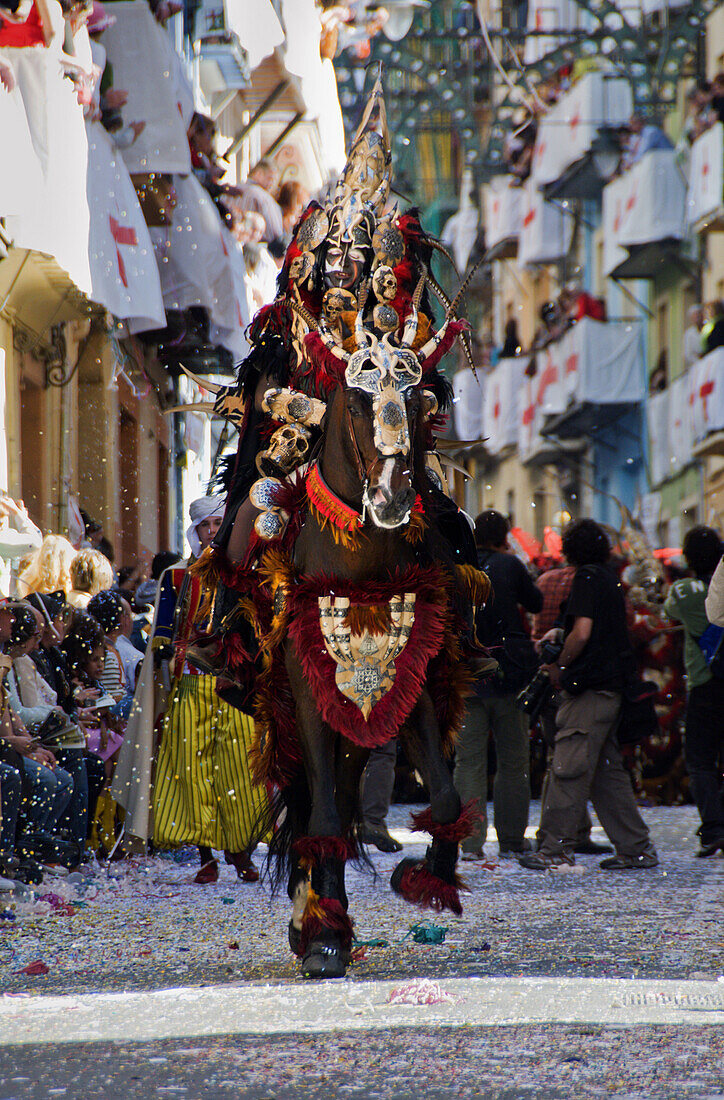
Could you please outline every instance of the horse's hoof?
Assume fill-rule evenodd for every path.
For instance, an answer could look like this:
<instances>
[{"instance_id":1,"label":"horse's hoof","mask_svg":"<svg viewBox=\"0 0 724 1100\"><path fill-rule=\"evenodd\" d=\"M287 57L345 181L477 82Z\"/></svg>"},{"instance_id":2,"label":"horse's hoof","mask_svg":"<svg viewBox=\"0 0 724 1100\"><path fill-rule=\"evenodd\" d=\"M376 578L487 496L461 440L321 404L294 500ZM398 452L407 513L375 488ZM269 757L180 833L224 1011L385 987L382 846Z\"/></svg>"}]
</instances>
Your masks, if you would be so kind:
<instances>
[{"instance_id":1,"label":"horse's hoof","mask_svg":"<svg viewBox=\"0 0 724 1100\"><path fill-rule=\"evenodd\" d=\"M390 880L390 884L393 891L405 897L405 895L401 887L403 877L406 871L421 865L421 861L413 858L405 858L395 867Z\"/></svg>"},{"instance_id":2,"label":"horse's hoof","mask_svg":"<svg viewBox=\"0 0 724 1100\"><path fill-rule=\"evenodd\" d=\"M312 941L302 961L301 970L303 977L309 979L319 979L340 978L345 977L349 960L349 952L342 949L340 945L318 941Z\"/></svg>"},{"instance_id":3,"label":"horse's hoof","mask_svg":"<svg viewBox=\"0 0 724 1100\"><path fill-rule=\"evenodd\" d=\"M301 956L301 930L295 927L294 923L290 919L288 927L288 935L289 945L293 953L298 956Z\"/></svg>"}]
</instances>

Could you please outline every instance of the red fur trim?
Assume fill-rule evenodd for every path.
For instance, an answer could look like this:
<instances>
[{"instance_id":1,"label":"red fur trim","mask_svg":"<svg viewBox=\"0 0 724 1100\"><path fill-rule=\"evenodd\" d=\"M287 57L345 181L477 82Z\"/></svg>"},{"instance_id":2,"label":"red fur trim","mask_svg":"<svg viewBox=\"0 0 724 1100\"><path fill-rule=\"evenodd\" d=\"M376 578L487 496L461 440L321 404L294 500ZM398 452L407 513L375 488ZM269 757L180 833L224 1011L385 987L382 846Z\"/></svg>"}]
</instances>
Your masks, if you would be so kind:
<instances>
[{"instance_id":1,"label":"red fur trim","mask_svg":"<svg viewBox=\"0 0 724 1100\"><path fill-rule=\"evenodd\" d=\"M320 933L324 931L337 933L340 937L341 945L344 950L350 950L353 936L353 924L340 902L335 899L321 897L315 899L312 912L306 912L302 922L301 939L299 953L303 956L310 945Z\"/></svg>"},{"instance_id":2,"label":"red fur trim","mask_svg":"<svg viewBox=\"0 0 724 1100\"><path fill-rule=\"evenodd\" d=\"M298 838L293 845L295 852L310 866L318 863L327 858L334 858L345 861L355 858L356 852L355 846L351 841L341 837L331 836L309 836Z\"/></svg>"},{"instance_id":3,"label":"red fur trim","mask_svg":"<svg viewBox=\"0 0 724 1100\"><path fill-rule=\"evenodd\" d=\"M359 512L345 503L332 492L322 478L318 465L314 464L308 472L306 482L307 497L318 513L332 524L334 528L351 535L358 530L361 525L361 516Z\"/></svg>"},{"instance_id":4,"label":"red fur trim","mask_svg":"<svg viewBox=\"0 0 724 1100\"><path fill-rule=\"evenodd\" d=\"M289 596L289 636L323 719L335 730L362 747L379 747L396 734L412 712L425 683L428 664L443 646L448 618L449 588L446 576L437 566L415 567L399 572L388 581L371 581L362 586L333 577L300 578ZM392 596L405 592L416 592L415 620L407 644L395 661L396 677L391 688L372 709L366 720L358 707L338 690L335 679L337 665L325 648L319 618L318 597L331 593L349 598L351 603L365 605L386 603Z\"/></svg>"},{"instance_id":5,"label":"red fur trim","mask_svg":"<svg viewBox=\"0 0 724 1100\"><path fill-rule=\"evenodd\" d=\"M421 907L430 908L438 912L448 909L457 916L463 915L457 884L448 883L430 872L425 862L421 861L406 869L401 878L398 889L400 894L408 901Z\"/></svg>"},{"instance_id":6,"label":"red fur trim","mask_svg":"<svg viewBox=\"0 0 724 1100\"><path fill-rule=\"evenodd\" d=\"M471 835L476 824L481 818L479 807L477 800L473 799L462 808L456 821L445 824L433 821L431 807L411 816L411 827L416 831L428 833L434 838L459 844L464 839Z\"/></svg>"}]
</instances>

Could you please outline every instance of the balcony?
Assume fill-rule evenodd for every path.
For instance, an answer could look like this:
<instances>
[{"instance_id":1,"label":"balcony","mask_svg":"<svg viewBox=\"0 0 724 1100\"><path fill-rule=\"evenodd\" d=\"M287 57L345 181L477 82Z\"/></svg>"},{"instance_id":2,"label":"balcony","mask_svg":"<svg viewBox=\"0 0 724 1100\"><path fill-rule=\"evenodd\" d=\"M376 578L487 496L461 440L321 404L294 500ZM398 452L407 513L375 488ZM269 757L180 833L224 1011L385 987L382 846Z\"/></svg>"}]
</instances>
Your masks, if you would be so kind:
<instances>
[{"instance_id":1,"label":"balcony","mask_svg":"<svg viewBox=\"0 0 724 1100\"><path fill-rule=\"evenodd\" d=\"M687 196L687 222L697 230L724 228L724 123L718 123L698 137L692 147L689 184Z\"/></svg>"},{"instance_id":2,"label":"balcony","mask_svg":"<svg viewBox=\"0 0 724 1100\"><path fill-rule=\"evenodd\" d=\"M630 85L626 80L601 72L592 72L583 76L540 121L533 158L532 178L550 199L597 199L605 180L602 168L604 158L609 161L615 154L612 131L630 118L633 108Z\"/></svg>"},{"instance_id":3,"label":"balcony","mask_svg":"<svg viewBox=\"0 0 724 1100\"><path fill-rule=\"evenodd\" d=\"M515 358L501 359L496 366L486 377L484 389L483 412L483 430L487 452L493 456L499 456L518 445L518 427L523 386L525 379L524 371L528 360L524 355Z\"/></svg>"},{"instance_id":4,"label":"balcony","mask_svg":"<svg viewBox=\"0 0 724 1100\"><path fill-rule=\"evenodd\" d=\"M627 409L643 400L645 394L644 377L643 333L640 322L600 322L584 317L558 341L548 347L544 366L536 376L546 387L539 387L533 410L526 415L535 417L535 409L539 404L544 417L539 434L543 437L556 437L564 442L588 435L615 422Z\"/></svg>"},{"instance_id":5,"label":"balcony","mask_svg":"<svg viewBox=\"0 0 724 1100\"><path fill-rule=\"evenodd\" d=\"M519 238L522 226L523 189L519 186L513 186L513 176L499 176L492 179L485 193L486 222L485 226L486 260L511 259L517 255Z\"/></svg>"},{"instance_id":6,"label":"balcony","mask_svg":"<svg viewBox=\"0 0 724 1100\"><path fill-rule=\"evenodd\" d=\"M627 172L607 185L603 191L603 269L605 275L620 279L653 278L670 262L680 262L679 247L686 234L686 186L677 162L674 150L652 150Z\"/></svg>"}]
</instances>

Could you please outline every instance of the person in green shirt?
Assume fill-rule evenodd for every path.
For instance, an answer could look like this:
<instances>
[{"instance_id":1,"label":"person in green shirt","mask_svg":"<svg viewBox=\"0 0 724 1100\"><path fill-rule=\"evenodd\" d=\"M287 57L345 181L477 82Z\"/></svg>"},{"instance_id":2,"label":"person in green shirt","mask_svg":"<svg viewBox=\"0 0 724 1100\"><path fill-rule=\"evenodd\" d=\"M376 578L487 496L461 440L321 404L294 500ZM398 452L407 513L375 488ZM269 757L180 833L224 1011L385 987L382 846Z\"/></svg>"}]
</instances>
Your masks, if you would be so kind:
<instances>
[{"instance_id":1,"label":"person in green shirt","mask_svg":"<svg viewBox=\"0 0 724 1100\"><path fill-rule=\"evenodd\" d=\"M724 792L721 762L724 757L724 680L713 676L698 640L710 624L706 614L705 603L711 577L721 557L724 546L718 533L710 527L696 526L686 534L683 544L683 555L694 576L677 581L672 585L663 608L668 617L683 624L685 633L684 660L687 683L688 700L685 730L685 758L690 777L691 789L702 822L699 832L702 844L696 856L706 858L724 850Z\"/></svg>"}]
</instances>

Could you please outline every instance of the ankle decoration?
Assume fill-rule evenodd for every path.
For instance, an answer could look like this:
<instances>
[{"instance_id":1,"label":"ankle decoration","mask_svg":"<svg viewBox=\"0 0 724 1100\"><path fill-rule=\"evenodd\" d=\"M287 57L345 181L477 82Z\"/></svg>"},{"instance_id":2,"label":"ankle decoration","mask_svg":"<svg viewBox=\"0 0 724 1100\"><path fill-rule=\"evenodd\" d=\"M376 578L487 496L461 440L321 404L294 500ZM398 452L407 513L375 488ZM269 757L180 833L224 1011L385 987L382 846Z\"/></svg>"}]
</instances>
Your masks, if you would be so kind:
<instances>
[{"instance_id":1,"label":"ankle decoration","mask_svg":"<svg viewBox=\"0 0 724 1100\"><path fill-rule=\"evenodd\" d=\"M298 954L303 956L312 942L323 937L325 933L332 933L339 938L341 947L348 952L351 948L353 929L353 924L341 902L334 898L320 897L310 888L303 917Z\"/></svg>"},{"instance_id":2,"label":"ankle decoration","mask_svg":"<svg viewBox=\"0 0 724 1100\"><path fill-rule=\"evenodd\" d=\"M445 881L432 871L427 861L415 861L410 859L403 861L393 875L392 883L393 889L411 903L440 912L447 909L457 916L462 915L462 906L459 895L460 880L455 875L453 882Z\"/></svg>"},{"instance_id":3,"label":"ankle decoration","mask_svg":"<svg viewBox=\"0 0 724 1100\"><path fill-rule=\"evenodd\" d=\"M456 820L450 823L442 824L433 820L431 807L411 816L411 825L414 830L428 833L435 839L447 841L457 844L472 834L481 817L477 800L473 799L462 807Z\"/></svg>"},{"instance_id":4,"label":"ankle decoration","mask_svg":"<svg viewBox=\"0 0 724 1100\"><path fill-rule=\"evenodd\" d=\"M356 857L357 849L354 841L343 838L332 836L310 836L298 838L294 843L294 850L299 857L300 865L307 870L326 859L337 859L345 862Z\"/></svg>"}]
</instances>

